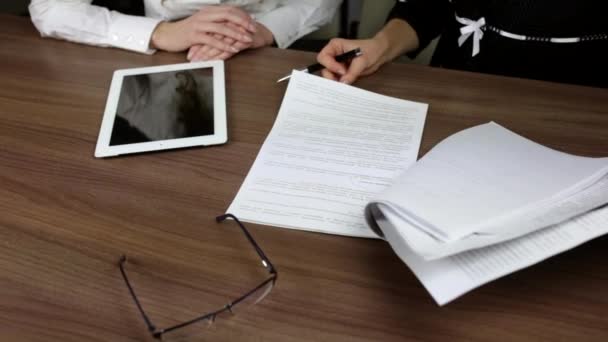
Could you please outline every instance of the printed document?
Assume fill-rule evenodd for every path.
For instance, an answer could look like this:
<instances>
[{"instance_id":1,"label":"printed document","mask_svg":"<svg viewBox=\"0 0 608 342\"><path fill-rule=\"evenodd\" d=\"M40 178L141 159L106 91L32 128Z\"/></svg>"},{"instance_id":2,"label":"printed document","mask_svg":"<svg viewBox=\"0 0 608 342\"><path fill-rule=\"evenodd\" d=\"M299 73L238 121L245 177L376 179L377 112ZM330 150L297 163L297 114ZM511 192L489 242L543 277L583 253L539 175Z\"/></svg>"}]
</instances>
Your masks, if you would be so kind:
<instances>
[{"instance_id":1,"label":"printed document","mask_svg":"<svg viewBox=\"0 0 608 342\"><path fill-rule=\"evenodd\" d=\"M542 146L492 122L463 130L448 137L416 162L428 105L383 96L300 72L294 72L273 128L262 147L250 171L228 211L245 221L282 227L361 237L382 237L417 276L439 305L445 304L473 289L497 278L539 262L608 232L608 158L591 158L571 155Z\"/></svg>"},{"instance_id":2,"label":"printed document","mask_svg":"<svg viewBox=\"0 0 608 342\"><path fill-rule=\"evenodd\" d=\"M552 256L573 248L590 240L608 233L608 205L562 223L529 234L506 242L472 250L436 260L426 260L414 252L399 233L387 226L387 220L395 219L394 214L391 210L383 210L384 218L377 221L396 254L408 265L439 305L443 305L468 292L482 285L498 278L542 261Z\"/></svg>"},{"instance_id":3,"label":"printed document","mask_svg":"<svg viewBox=\"0 0 608 342\"><path fill-rule=\"evenodd\" d=\"M413 271L440 306L481 285L565 251L608 232L608 158L592 158L572 155L550 149L518 135L493 122L463 130L443 140L411 167L366 207L366 216L369 226L386 240L397 254Z\"/></svg>"},{"instance_id":4,"label":"printed document","mask_svg":"<svg viewBox=\"0 0 608 342\"><path fill-rule=\"evenodd\" d=\"M383 190L401 173L416 161L422 135L428 105L381 95L305 73L294 71L286 92L276 121L238 193L228 210L244 221L288 228L360 237L378 237L367 225L364 218L364 207L374 197Z\"/></svg>"}]
</instances>

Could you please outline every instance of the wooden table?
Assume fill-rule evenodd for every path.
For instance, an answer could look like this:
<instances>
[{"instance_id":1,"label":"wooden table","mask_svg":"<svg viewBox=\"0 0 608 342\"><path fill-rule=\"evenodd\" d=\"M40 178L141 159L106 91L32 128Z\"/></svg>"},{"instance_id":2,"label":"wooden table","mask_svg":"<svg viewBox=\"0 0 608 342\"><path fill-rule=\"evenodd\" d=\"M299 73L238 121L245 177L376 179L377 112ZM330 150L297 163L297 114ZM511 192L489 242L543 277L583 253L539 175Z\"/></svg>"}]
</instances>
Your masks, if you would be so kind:
<instances>
[{"instance_id":1,"label":"wooden table","mask_svg":"<svg viewBox=\"0 0 608 342\"><path fill-rule=\"evenodd\" d=\"M274 81L292 68L310 64L314 54L267 48L243 53L226 63L229 143L220 147L190 149L101 160L92 158L112 73L114 69L184 62L184 54L160 53L150 56L41 38L26 18L0 16L0 227L0 341L135 341L151 339L124 285L116 262L124 252L132 259L131 272L137 290L153 321L162 327L222 306L261 279L263 272L254 253L232 222L215 223L214 217L224 212L237 192L272 125L286 86ZM249 225L251 231L279 271L277 287L263 302L227 320L220 320L194 337L210 341L296 341L523 340L604 341L608 339L608 238L600 238L540 264L488 284L443 307L438 307L414 276L384 242ZM608 156L608 90L435 69L421 66L393 64L358 82L357 86L391 96L430 103L421 151L421 156L444 137L467 127L493 120L536 141L559 150L589 156Z\"/></svg>"}]
</instances>

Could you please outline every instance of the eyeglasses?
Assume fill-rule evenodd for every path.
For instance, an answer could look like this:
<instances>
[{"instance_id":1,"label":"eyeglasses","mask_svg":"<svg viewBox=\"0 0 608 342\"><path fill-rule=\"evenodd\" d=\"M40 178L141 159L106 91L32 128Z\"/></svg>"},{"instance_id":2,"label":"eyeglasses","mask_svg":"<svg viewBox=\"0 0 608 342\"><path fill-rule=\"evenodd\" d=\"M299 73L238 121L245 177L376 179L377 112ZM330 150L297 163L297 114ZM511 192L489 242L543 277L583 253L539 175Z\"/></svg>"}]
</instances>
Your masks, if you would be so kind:
<instances>
[{"instance_id":1,"label":"eyeglasses","mask_svg":"<svg viewBox=\"0 0 608 342\"><path fill-rule=\"evenodd\" d=\"M268 295L274 286L276 282L278 274L276 269L245 227L234 215L228 213L215 218L217 222L222 222L228 218L233 219L241 229L261 259L262 265L266 268L269 273L269 277L251 290L219 309L205 314L182 323L167 328L161 329L157 328L151 321L145 312L128 278L125 268L127 257L124 255L120 258L119 265L121 273L128 288L131 296L137 307L150 332L155 339L163 339L163 334L201 322L213 323L217 317L227 314L232 315L244 308L258 303Z\"/></svg>"}]
</instances>

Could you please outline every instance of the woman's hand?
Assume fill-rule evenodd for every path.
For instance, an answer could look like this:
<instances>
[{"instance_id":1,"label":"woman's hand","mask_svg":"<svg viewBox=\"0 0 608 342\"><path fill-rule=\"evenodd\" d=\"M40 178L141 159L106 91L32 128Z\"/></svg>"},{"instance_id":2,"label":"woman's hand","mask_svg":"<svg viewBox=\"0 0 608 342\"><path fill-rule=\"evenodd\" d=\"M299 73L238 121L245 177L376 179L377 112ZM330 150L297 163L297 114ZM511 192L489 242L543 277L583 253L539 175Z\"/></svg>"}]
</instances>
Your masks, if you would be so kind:
<instances>
[{"instance_id":1,"label":"woman's hand","mask_svg":"<svg viewBox=\"0 0 608 342\"><path fill-rule=\"evenodd\" d=\"M274 40L273 34L263 25L259 23L256 23L256 30L253 36L253 40L249 43L245 43L232 39L232 38L215 34L214 37L228 44L235 46L238 51L242 51L246 49L267 46L271 45ZM218 59L224 60L233 56L237 52L224 51L208 45L196 45L191 47L186 58L191 61L200 61ZM225 23L235 29L242 30L242 28L236 26L232 23Z\"/></svg>"},{"instance_id":2,"label":"woman's hand","mask_svg":"<svg viewBox=\"0 0 608 342\"><path fill-rule=\"evenodd\" d=\"M189 50L187 55L187 59L192 62L200 61L213 60L225 60L233 56L238 52L234 51L226 51L218 49L209 45L193 45ZM213 37L231 46L235 46L235 50L242 51L250 47L252 45L236 41L234 39L216 34L215 33Z\"/></svg>"},{"instance_id":3,"label":"woman's hand","mask_svg":"<svg viewBox=\"0 0 608 342\"><path fill-rule=\"evenodd\" d=\"M418 37L415 31L406 21L399 19L391 19L372 39L356 40L332 39L321 51L317 57L318 62L327 68L322 71L322 75L327 78L349 84L353 83L361 76L368 75L377 71L379 67L404 53L417 49L419 44ZM356 48L360 48L362 52L361 56L355 58L348 63L340 63L335 60L336 56Z\"/></svg>"},{"instance_id":4,"label":"woman's hand","mask_svg":"<svg viewBox=\"0 0 608 342\"><path fill-rule=\"evenodd\" d=\"M150 47L173 52L183 51L195 45L206 45L224 52L235 53L239 51L239 45L228 42L217 37L225 37L246 45L253 43L256 26L250 15L241 9L231 6L207 6L186 19L175 22L161 22L152 34Z\"/></svg>"},{"instance_id":5,"label":"woman's hand","mask_svg":"<svg viewBox=\"0 0 608 342\"><path fill-rule=\"evenodd\" d=\"M349 84L353 83L361 76L369 75L377 70L385 62L383 55L386 49L385 44L379 39L351 40L336 38L330 41L320 52L317 57L317 61L325 67L322 71L323 77ZM362 53L361 55L346 63L340 63L335 60L336 56L356 48L360 48Z\"/></svg>"},{"instance_id":6,"label":"woman's hand","mask_svg":"<svg viewBox=\"0 0 608 342\"><path fill-rule=\"evenodd\" d=\"M274 36L272 32L268 28L262 24L256 21L256 31L253 36L253 40L251 48L258 48L272 45L274 41Z\"/></svg>"}]
</instances>

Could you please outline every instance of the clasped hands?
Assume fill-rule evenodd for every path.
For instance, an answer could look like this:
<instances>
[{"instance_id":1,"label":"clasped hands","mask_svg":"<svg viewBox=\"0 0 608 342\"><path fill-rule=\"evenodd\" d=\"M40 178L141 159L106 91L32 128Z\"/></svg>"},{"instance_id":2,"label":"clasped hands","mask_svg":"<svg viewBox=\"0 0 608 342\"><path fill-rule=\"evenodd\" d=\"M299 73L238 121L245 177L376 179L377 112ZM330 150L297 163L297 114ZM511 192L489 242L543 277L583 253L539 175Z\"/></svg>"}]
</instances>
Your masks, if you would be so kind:
<instances>
[{"instance_id":1,"label":"clasped hands","mask_svg":"<svg viewBox=\"0 0 608 342\"><path fill-rule=\"evenodd\" d=\"M263 25L257 22L245 11L237 7L224 5L213 5L204 7L190 17L174 22L165 21L160 23L153 32L150 47L172 52L176 52L188 50L187 59L191 61L198 61L216 59L228 59L237 53L246 49L271 45L274 39L272 33Z\"/></svg>"}]
</instances>

